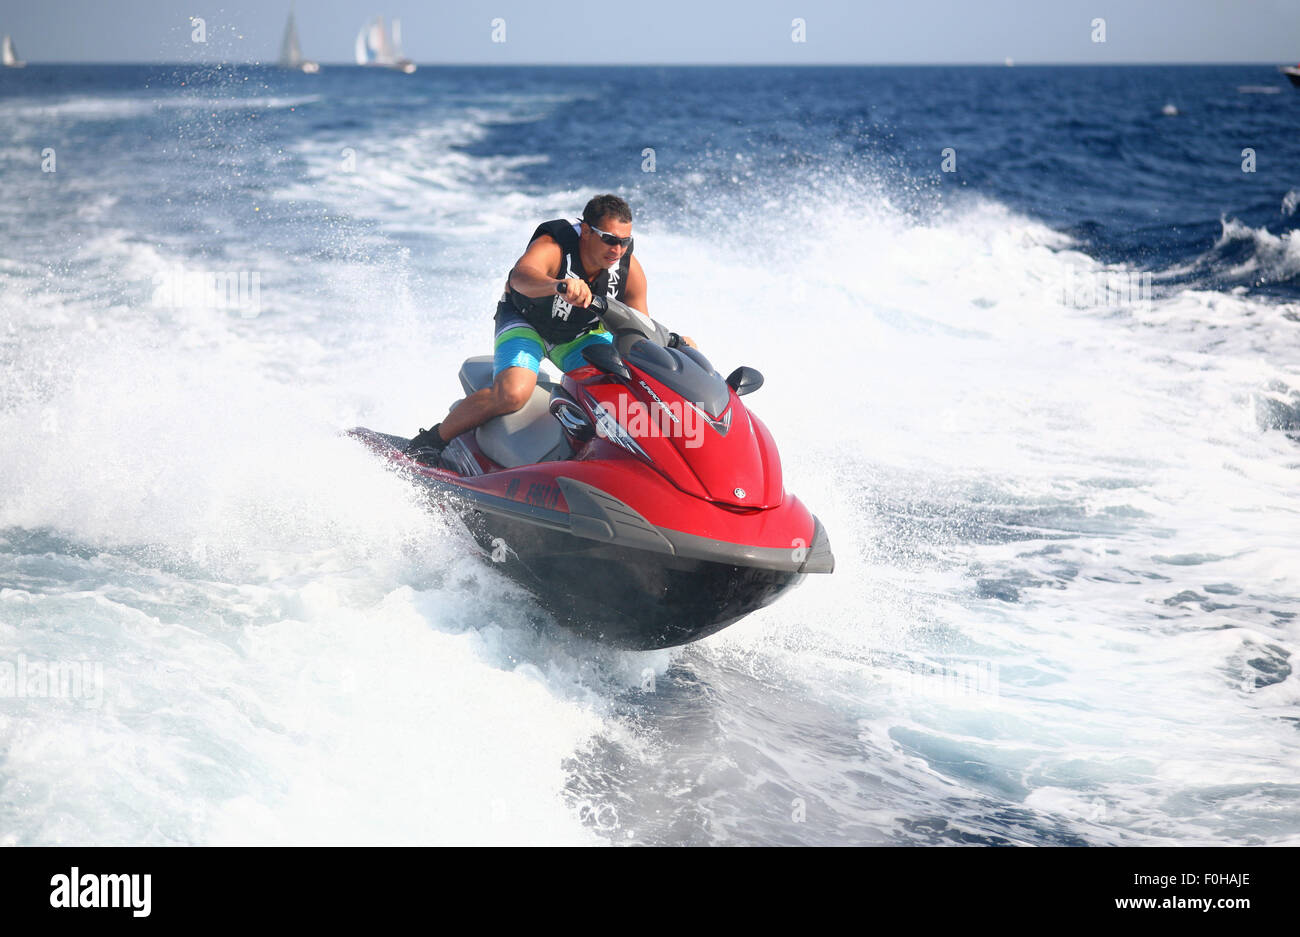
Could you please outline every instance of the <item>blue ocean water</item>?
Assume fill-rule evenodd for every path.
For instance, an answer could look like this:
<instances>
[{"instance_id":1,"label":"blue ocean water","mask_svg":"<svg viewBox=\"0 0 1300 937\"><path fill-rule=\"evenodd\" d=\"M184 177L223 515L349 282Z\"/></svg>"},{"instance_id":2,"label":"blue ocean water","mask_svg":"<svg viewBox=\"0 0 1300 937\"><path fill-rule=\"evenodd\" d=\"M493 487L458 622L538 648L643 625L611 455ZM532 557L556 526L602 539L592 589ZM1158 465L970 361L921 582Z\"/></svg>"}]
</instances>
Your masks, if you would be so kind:
<instances>
[{"instance_id":1,"label":"blue ocean water","mask_svg":"<svg viewBox=\"0 0 1300 937\"><path fill-rule=\"evenodd\" d=\"M1300 841L1300 715L1297 686L1300 255L1295 209L1300 202L1300 92L1264 67L886 68L422 68L413 75L328 65L315 77L259 67L32 66L0 75L0 841L16 843L390 842L1295 844ZM825 521L838 568L708 641L670 653L624 654L570 639L339 430L357 423L408 434L445 412L460 359L490 348L492 310L504 276L539 220L573 215L602 190L629 199L654 317L695 337L721 370L750 363L768 376L753 404L780 443L787 485ZM239 286L219 304L189 287L214 270Z\"/></svg>"}]
</instances>

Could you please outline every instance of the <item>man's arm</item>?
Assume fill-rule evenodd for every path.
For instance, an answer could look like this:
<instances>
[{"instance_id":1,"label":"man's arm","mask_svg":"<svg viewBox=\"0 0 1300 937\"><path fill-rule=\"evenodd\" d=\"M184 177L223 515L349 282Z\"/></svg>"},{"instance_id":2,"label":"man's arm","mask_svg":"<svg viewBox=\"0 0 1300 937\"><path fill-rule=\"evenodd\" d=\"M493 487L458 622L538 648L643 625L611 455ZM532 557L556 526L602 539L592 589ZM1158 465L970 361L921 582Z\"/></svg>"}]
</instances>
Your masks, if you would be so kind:
<instances>
[{"instance_id":1,"label":"man's arm","mask_svg":"<svg viewBox=\"0 0 1300 937\"><path fill-rule=\"evenodd\" d=\"M509 285L522 294L531 298L539 298L556 293L563 253L558 243L549 235L543 234L533 241L512 270L508 280ZM564 294L565 300L575 306L585 309L590 304L592 297L589 286L584 280L572 277L566 280L567 290Z\"/></svg>"},{"instance_id":2,"label":"man's arm","mask_svg":"<svg viewBox=\"0 0 1300 937\"><path fill-rule=\"evenodd\" d=\"M511 270L508 280L509 286L530 299L555 294L563 255L558 243L548 235L541 235L530 244Z\"/></svg>"},{"instance_id":3,"label":"man's arm","mask_svg":"<svg viewBox=\"0 0 1300 937\"><path fill-rule=\"evenodd\" d=\"M637 258L633 256L629 264L628 278L624 295L624 303L649 317L649 312L647 304L647 283L644 271Z\"/></svg>"}]
</instances>

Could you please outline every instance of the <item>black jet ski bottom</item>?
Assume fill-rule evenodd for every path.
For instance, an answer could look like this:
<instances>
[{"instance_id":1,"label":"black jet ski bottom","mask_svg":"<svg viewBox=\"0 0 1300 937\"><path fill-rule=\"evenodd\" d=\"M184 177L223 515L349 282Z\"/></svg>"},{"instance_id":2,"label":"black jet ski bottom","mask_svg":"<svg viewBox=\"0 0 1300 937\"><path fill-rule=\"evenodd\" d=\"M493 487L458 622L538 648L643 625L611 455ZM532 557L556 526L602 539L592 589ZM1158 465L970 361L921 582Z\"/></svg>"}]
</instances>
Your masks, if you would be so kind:
<instances>
[{"instance_id":1,"label":"black jet ski bottom","mask_svg":"<svg viewBox=\"0 0 1300 937\"><path fill-rule=\"evenodd\" d=\"M587 638L627 649L652 650L685 644L711 635L771 602L804 579L803 573L735 565L657 554L579 537L471 509L461 516L481 546L515 579L531 591L542 606L565 627ZM580 578L574 579L575 567L584 571Z\"/></svg>"}]
</instances>

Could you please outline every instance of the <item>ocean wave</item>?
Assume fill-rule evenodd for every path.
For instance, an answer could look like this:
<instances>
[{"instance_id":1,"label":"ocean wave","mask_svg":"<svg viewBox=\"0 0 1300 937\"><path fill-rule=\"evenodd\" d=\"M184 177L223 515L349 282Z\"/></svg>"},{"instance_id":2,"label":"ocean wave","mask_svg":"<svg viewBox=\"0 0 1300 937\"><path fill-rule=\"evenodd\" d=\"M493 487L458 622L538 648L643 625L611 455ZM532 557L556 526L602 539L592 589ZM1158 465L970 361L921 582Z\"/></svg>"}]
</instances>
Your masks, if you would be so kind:
<instances>
[{"instance_id":1,"label":"ocean wave","mask_svg":"<svg viewBox=\"0 0 1300 937\"><path fill-rule=\"evenodd\" d=\"M307 105L323 100L323 95L238 97L205 97L181 95L168 97L111 97L83 95L49 103L38 103L29 98L18 98L0 104L0 119L11 118L22 120L45 119L57 121L112 121L125 120L164 112L183 111L273 110Z\"/></svg>"},{"instance_id":2,"label":"ocean wave","mask_svg":"<svg viewBox=\"0 0 1300 937\"><path fill-rule=\"evenodd\" d=\"M1156 281L1171 284L1183 284L1226 292L1236 288L1279 290L1288 296L1300 277L1300 229L1271 230L1266 225L1252 226L1234 217L1223 217L1219 219L1220 232L1210 247L1194 257L1156 272ZM1281 213L1288 216L1294 213L1297 202L1296 190L1289 190L1281 201Z\"/></svg>"}]
</instances>

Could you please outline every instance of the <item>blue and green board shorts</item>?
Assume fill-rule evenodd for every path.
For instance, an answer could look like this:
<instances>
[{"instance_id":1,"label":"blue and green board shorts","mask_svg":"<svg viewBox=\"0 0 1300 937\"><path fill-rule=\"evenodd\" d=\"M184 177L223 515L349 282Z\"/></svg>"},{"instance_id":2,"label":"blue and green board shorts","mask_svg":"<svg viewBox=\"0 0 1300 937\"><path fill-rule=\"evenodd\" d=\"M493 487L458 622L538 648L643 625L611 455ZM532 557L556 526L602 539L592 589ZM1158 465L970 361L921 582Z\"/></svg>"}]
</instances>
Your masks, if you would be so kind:
<instances>
[{"instance_id":1,"label":"blue and green board shorts","mask_svg":"<svg viewBox=\"0 0 1300 937\"><path fill-rule=\"evenodd\" d=\"M581 355L582 349L597 343L612 343L613 337L602 325L570 342L554 345L545 342L539 334L507 300L498 304L495 320L494 363L493 378L509 367L526 367L538 374L542 358L547 358L564 372L574 370L587 364Z\"/></svg>"}]
</instances>

